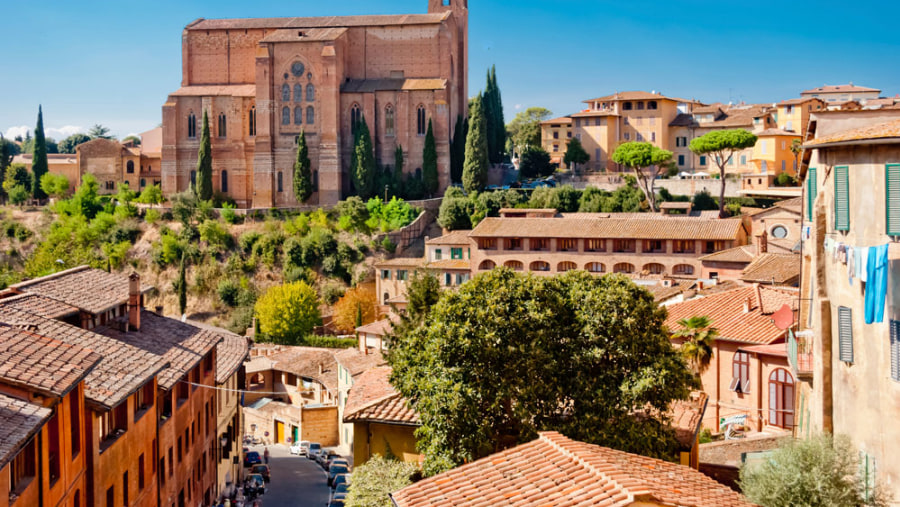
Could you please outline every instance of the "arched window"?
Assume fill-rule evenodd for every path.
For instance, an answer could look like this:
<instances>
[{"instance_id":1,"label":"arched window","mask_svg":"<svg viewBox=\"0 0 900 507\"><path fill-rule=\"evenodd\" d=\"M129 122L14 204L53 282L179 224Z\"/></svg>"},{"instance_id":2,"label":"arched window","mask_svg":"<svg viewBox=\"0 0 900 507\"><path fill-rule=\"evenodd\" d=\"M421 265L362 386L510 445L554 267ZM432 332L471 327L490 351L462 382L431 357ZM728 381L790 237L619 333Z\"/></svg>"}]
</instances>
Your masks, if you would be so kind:
<instances>
[{"instance_id":1,"label":"arched window","mask_svg":"<svg viewBox=\"0 0 900 507\"><path fill-rule=\"evenodd\" d=\"M729 390L746 394L750 394L750 356L748 352L738 350L733 357L733 377L729 386Z\"/></svg>"},{"instance_id":2,"label":"arched window","mask_svg":"<svg viewBox=\"0 0 900 507\"><path fill-rule=\"evenodd\" d=\"M296 106L294 109L294 124L299 125L303 124L302 123L303 111L303 107L301 106Z\"/></svg>"},{"instance_id":3,"label":"arched window","mask_svg":"<svg viewBox=\"0 0 900 507\"><path fill-rule=\"evenodd\" d=\"M289 107L283 107L282 112L282 125L289 125L291 121L291 111Z\"/></svg>"},{"instance_id":4,"label":"arched window","mask_svg":"<svg viewBox=\"0 0 900 507\"><path fill-rule=\"evenodd\" d=\"M532 271L550 271L550 263L543 261L534 261L530 263L529 269Z\"/></svg>"},{"instance_id":5,"label":"arched window","mask_svg":"<svg viewBox=\"0 0 900 507\"><path fill-rule=\"evenodd\" d=\"M190 112L188 116L188 138L196 138L196 117L193 112Z\"/></svg>"},{"instance_id":6,"label":"arched window","mask_svg":"<svg viewBox=\"0 0 900 507\"><path fill-rule=\"evenodd\" d=\"M483 260L479 265L478 269L481 270L491 270L495 268L496 264L491 260Z\"/></svg>"},{"instance_id":7,"label":"arched window","mask_svg":"<svg viewBox=\"0 0 900 507\"><path fill-rule=\"evenodd\" d=\"M289 102L291 97L290 92L291 94L290 86L286 83L284 83L282 87L282 101L285 102Z\"/></svg>"},{"instance_id":8,"label":"arched window","mask_svg":"<svg viewBox=\"0 0 900 507\"><path fill-rule=\"evenodd\" d=\"M255 106L251 106L249 113L249 136L256 136L256 111Z\"/></svg>"},{"instance_id":9,"label":"arched window","mask_svg":"<svg viewBox=\"0 0 900 507\"><path fill-rule=\"evenodd\" d=\"M661 264L657 263L649 263L643 266L643 270L651 274L662 274L665 270L665 266Z\"/></svg>"},{"instance_id":10,"label":"arched window","mask_svg":"<svg viewBox=\"0 0 900 507\"><path fill-rule=\"evenodd\" d=\"M417 135L426 135L426 125L425 121L426 117L425 112L425 108L423 105L419 105L417 109Z\"/></svg>"},{"instance_id":11,"label":"arched window","mask_svg":"<svg viewBox=\"0 0 900 507\"><path fill-rule=\"evenodd\" d=\"M277 192L283 192L283 172L278 170L277 175Z\"/></svg>"},{"instance_id":12,"label":"arched window","mask_svg":"<svg viewBox=\"0 0 900 507\"><path fill-rule=\"evenodd\" d=\"M792 375L785 369L779 368L771 372L769 379L769 424L790 430L793 426L794 404L794 384Z\"/></svg>"},{"instance_id":13,"label":"arched window","mask_svg":"<svg viewBox=\"0 0 900 507\"><path fill-rule=\"evenodd\" d=\"M360 108L358 104L352 104L350 112L350 119L351 133L355 135L359 123L361 119L361 112Z\"/></svg>"},{"instance_id":14,"label":"arched window","mask_svg":"<svg viewBox=\"0 0 900 507\"><path fill-rule=\"evenodd\" d=\"M228 191L228 177L227 170L223 170L222 169L220 178L221 182L221 192L223 193L227 193Z\"/></svg>"},{"instance_id":15,"label":"arched window","mask_svg":"<svg viewBox=\"0 0 900 507\"><path fill-rule=\"evenodd\" d=\"M146 186L146 180L143 178L141 178L140 181L140 187L142 188Z\"/></svg>"},{"instance_id":16,"label":"arched window","mask_svg":"<svg viewBox=\"0 0 900 507\"><path fill-rule=\"evenodd\" d=\"M191 170L190 175L190 182L192 186L196 186L196 170Z\"/></svg>"},{"instance_id":17,"label":"arched window","mask_svg":"<svg viewBox=\"0 0 900 507\"><path fill-rule=\"evenodd\" d=\"M134 162L130 160L126 162L126 171L129 175L134 173Z\"/></svg>"},{"instance_id":18,"label":"arched window","mask_svg":"<svg viewBox=\"0 0 900 507\"><path fill-rule=\"evenodd\" d=\"M684 264L678 264L673 267L673 275L693 275L694 271L694 267L692 265Z\"/></svg>"},{"instance_id":19,"label":"arched window","mask_svg":"<svg viewBox=\"0 0 900 507\"><path fill-rule=\"evenodd\" d=\"M522 271L524 266L522 262L514 260L509 260L504 263L504 266L509 268L515 271Z\"/></svg>"},{"instance_id":20,"label":"arched window","mask_svg":"<svg viewBox=\"0 0 900 507\"><path fill-rule=\"evenodd\" d=\"M294 101L297 102L301 102L303 97L303 89L302 85L298 84L294 84Z\"/></svg>"},{"instance_id":21,"label":"arched window","mask_svg":"<svg viewBox=\"0 0 900 507\"><path fill-rule=\"evenodd\" d=\"M306 86L306 100L310 102L315 100L315 87L311 83Z\"/></svg>"},{"instance_id":22,"label":"arched window","mask_svg":"<svg viewBox=\"0 0 900 507\"><path fill-rule=\"evenodd\" d=\"M590 262L585 265L585 270L592 273L605 273L605 267L603 263L597 262Z\"/></svg>"},{"instance_id":23,"label":"arched window","mask_svg":"<svg viewBox=\"0 0 900 507\"><path fill-rule=\"evenodd\" d=\"M385 109L385 136L394 136L394 111L392 105L388 104Z\"/></svg>"},{"instance_id":24,"label":"arched window","mask_svg":"<svg viewBox=\"0 0 900 507\"><path fill-rule=\"evenodd\" d=\"M227 121L226 116L223 112L218 115L218 137L223 138L227 136Z\"/></svg>"},{"instance_id":25,"label":"arched window","mask_svg":"<svg viewBox=\"0 0 900 507\"><path fill-rule=\"evenodd\" d=\"M618 263L614 265L613 270L614 273L634 273L634 265L627 263Z\"/></svg>"},{"instance_id":26,"label":"arched window","mask_svg":"<svg viewBox=\"0 0 900 507\"><path fill-rule=\"evenodd\" d=\"M307 115L307 119L306 121L308 125L313 125L315 122L315 112L314 107L310 105L309 107L308 105L306 111Z\"/></svg>"},{"instance_id":27,"label":"arched window","mask_svg":"<svg viewBox=\"0 0 900 507\"><path fill-rule=\"evenodd\" d=\"M577 265L573 262L565 261L558 263L557 268L557 272L565 272L577 269Z\"/></svg>"}]
</instances>

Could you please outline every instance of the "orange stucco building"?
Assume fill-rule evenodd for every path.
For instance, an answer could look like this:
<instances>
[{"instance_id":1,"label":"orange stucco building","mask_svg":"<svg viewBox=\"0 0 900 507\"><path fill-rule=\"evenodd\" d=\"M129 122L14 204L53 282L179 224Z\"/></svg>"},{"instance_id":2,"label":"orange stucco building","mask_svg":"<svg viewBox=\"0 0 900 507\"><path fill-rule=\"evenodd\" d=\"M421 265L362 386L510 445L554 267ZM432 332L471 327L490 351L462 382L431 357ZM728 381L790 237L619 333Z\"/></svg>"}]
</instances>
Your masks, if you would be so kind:
<instances>
[{"instance_id":1,"label":"orange stucco building","mask_svg":"<svg viewBox=\"0 0 900 507\"><path fill-rule=\"evenodd\" d=\"M203 113L208 114L211 137L214 189L234 199L242 207L297 206L293 193L292 172L298 134L305 131L316 191L308 202L331 205L351 192L349 169L355 125L364 118L372 134L376 161L383 165L393 164L395 147L403 147L406 172L414 174L421 166L427 123L432 121L436 140L441 191L449 185L449 142L456 119L467 114L467 1L429 0L427 13L409 15L211 20L199 19L187 25L182 35L182 82L162 106L162 187L166 195L186 190L194 177Z\"/></svg>"}]
</instances>

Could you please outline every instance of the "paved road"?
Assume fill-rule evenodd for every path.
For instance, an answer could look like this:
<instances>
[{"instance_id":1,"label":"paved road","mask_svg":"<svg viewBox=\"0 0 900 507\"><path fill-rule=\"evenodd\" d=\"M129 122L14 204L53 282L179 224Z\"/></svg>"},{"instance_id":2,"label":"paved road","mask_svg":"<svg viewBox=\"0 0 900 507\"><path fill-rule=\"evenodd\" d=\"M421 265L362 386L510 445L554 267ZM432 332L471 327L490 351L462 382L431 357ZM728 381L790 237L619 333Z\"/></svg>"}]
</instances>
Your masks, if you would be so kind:
<instances>
[{"instance_id":1,"label":"paved road","mask_svg":"<svg viewBox=\"0 0 900 507\"><path fill-rule=\"evenodd\" d=\"M269 445L270 458L269 463L272 478L267 491L261 498L264 507L278 507L282 506L299 507L325 507L329 499L329 491L325 472L315 461L302 457L290 455L288 448L283 445ZM263 454L264 446L251 446L250 449Z\"/></svg>"}]
</instances>

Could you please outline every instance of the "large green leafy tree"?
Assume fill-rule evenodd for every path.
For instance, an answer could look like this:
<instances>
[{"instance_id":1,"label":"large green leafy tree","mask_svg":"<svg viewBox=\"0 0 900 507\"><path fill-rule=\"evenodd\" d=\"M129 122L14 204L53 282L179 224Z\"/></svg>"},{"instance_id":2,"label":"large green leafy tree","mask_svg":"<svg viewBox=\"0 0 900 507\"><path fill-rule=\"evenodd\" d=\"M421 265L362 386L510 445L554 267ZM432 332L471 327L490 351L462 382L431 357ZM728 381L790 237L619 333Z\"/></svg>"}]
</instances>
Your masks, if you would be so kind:
<instances>
[{"instance_id":1,"label":"large green leafy tree","mask_svg":"<svg viewBox=\"0 0 900 507\"><path fill-rule=\"evenodd\" d=\"M41 177L48 172L47 148L45 139L41 105L39 111L35 130L34 141L33 161L32 166L33 180L31 189L34 199L44 199L48 196L41 188L40 183Z\"/></svg>"},{"instance_id":2,"label":"large green leafy tree","mask_svg":"<svg viewBox=\"0 0 900 507\"><path fill-rule=\"evenodd\" d=\"M298 202L305 202L311 197L313 190L311 167L311 162L308 155L308 148L306 142L305 131L301 131L298 141L296 159L294 165L293 183L295 196Z\"/></svg>"},{"instance_id":3,"label":"large green leafy tree","mask_svg":"<svg viewBox=\"0 0 900 507\"><path fill-rule=\"evenodd\" d=\"M572 138L567 143L567 147L563 162L577 174L577 166L580 164L585 164L590 160L590 156L585 149L578 138Z\"/></svg>"},{"instance_id":4,"label":"large green leafy tree","mask_svg":"<svg viewBox=\"0 0 900 507\"><path fill-rule=\"evenodd\" d=\"M429 119L423 152L423 179L425 190L429 196L433 196L437 191L439 187L439 180L437 162L437 156L435 140L431 119Z\"/></svg>"},{"instance_id":5,"label":"large green leafy tree","mask_svg":"<svg viewBox=\"0 0 900 507\"><path fill-rule=\"evenodd\" d=\"M539 146L529 146L524 149L521 154L519 166L519 175L520 179L547 176L554 174L554 168L550 160L550 154Z\"/></svg>"},{"instance_id":6,"label":"large green leafy tree","mask_svg":"<svg viewBox=\"0 0 900 507\"><path fill-rule=\"evenodd\" d=\"M462 180L463 167L465 158L466 132L467 132L468 123L462 116L458 114L451 143L451 150L450 154L451 162L450 172L451 176L452 183L460 183Z\"/></svg>"},{"instance_id":7,"label":"large green leafy tree","mask_svg":"<svg viewBox=\"0 0 900 507\"><path fill-rule=\"evenodd\" d=\"M389 494L411 484L413 477L417 474L418 469L415 463L408 463L382 457L376 454L370 459L355 469L353 473L353 484L346 498L346 507L394 507Z\"/></svg>"},{"instance_id":8,"label":"large green leafy tree","mask_svg":"<svg viewBox=\"0 0 900 507\"><path fill-rule=\"evenodd\" d=\"M462 177L463 188L469 193L482 191L487 183L487 177L489 162L488 156L487 129L483 106L483 99L481 95L475 97L470 112L468 133L466 139L465 158Z\"/></svg>"},{"instance_id":9,"label":"large green leafy tree","mask_svg":"<svg viewBox=\"0 0 900 507\"><path fill-rule=\"evenodd\" d=\"M354 151L352 159L351 170L352 181L357 193L362 199L368 199L375 195L375 184L377 173L377 169L374 154L374 149L369 129L364 116L362 116L358 124L355 139Z\"/></svg>"},{"instance_id":10,"label":"large green leafy tree","mask_svg":"<svg viewBox=\"0 0 900 507\"><path fill-rule=\"evenodd\" d=\"M884 506L892 504L889 492L883 489L868 477L860 477L860 473L873 473L860 467L857 453L848 437L840 435L834 437L826 434L804 439L785 439L781 446L763 460L747 462L740 470L740 484L742 491L752 503L767 507L812 506L855 507L863 505Z\"/></svg>"},{"instance_id":11,"label":"large green leafy tree","mask_svg":"<svg viewBox=\"0 0 900 507\"><path fill-rule=\"evenodd\" d=\"M391 338L388 360L393 368L392 382L420 414L422 426L417 432L418 446L425 455L425 473L433 474L534 438L539 430L556 430L575 439L646 455L673 458L677 443L664 415L673 400L686 398L692 376L664 330L665 309L659 308L651 295L623 276L594 277L583 271L572 271L556 277L521 276L504 267L479 275L455 291L445 291L420 326Z\"/></svg>"},{"instance_id":12,"label":"large green leafy tree","mask_svg":"<svg viewBox=\"0 0 900 507\"><path fill-rule=\"evenodd\" d=\"M109 134L110 129L106 127L101 124L96 124L88 131L88 136L92 139L99 139L97 138L106 139L113 139L113 136Z\"/></svg>"},{"instance_id":13,"label":"large green leafy tree","mask_svg":"<svg viewBox=\"0 0 900 507\"><path fill-rule=\"evenodd\" d=\"M75 148L79 145L91 140L90 136L80 133L76 133L65 138L58 143L58 147L59 153L68 154L72 154L76 153Z\"/></svg>"},{"instance_id":14,"label":"large green leafy tree","mask_svg":"<svg viewBox=\"0 0 900 507\"><path fill-rule=\"evenodd\" d=\"M261 297L256 302L255 309L262 335L260 339L264 341L271 341L275 343L296 345L318 325L322 323L319 308L319 299L315 289L310 287L304 280L272 287Z\"/></svg>"},{"instance_id":15,"label":"large green leafy tree","mask_svg":"<svg viewBox=\"0 0 900 507\"><path fill-rule=\"evenodd\" d=\"M199 199L204 201L212 199L213 194L212 175L212 161L208 114L204 109L202 124L201 136L196 173L196 193Z\"/></svg>"},{"instance_id":16,"label":"large green leafy tree","mask_svg":"<svg viewBox=\"0 0 900 507\"><path fill-rule=\"evenodd\" d=\"M658 211L656 203L655 180L664 169L664 164L672 159L672 152L661 149L649 142L627 142L618 146L612 156L613 161L632 170L646 198L652 212Z\"/></svg>"},{"instance_id":17,"label":"large green leafy tree","mask_svg":"<svg viewBox=\"0 0 900 507\"><path fill-rule=\"evenodd\" d=\"M719 213L720 218L726 218L728 214L725 209L726 166L731 160L735 153L754 146L757 140L757 136L743 129L712 131L691 141L689 147L692 152L699 155L711 155L719 170L720 180Z\"/></svg>"},{"instance_id":18,"label":"large green leafy tree","mask_svg":"<svg viewBox=\"0 0 900 507\"><path fill-rule=\"evenodd\" d=\"M524 111L520 111L506 127L508 135L511 140L516 152L520 152L530 146L541 146L541 122L548 119L553 115L551 110L541 107L530 107Z\"/></svg>"}]
</instances>

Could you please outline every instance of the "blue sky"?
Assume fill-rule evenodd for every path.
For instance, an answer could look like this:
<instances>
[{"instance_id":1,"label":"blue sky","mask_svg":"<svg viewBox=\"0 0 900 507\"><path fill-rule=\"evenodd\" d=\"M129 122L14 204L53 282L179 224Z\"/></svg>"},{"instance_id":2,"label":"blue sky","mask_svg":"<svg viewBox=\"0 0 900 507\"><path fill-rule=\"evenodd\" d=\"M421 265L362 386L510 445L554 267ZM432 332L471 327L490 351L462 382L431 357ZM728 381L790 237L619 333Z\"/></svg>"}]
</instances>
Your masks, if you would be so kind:
<instances>
[{"instance_id":1,"label":"blue sky","mask_svg":"<svg viewBox=\"0 0 900 507\"><path fill-rule=\"evenodd\" d=\"M819 85L850 83L883 89L883 95L900 94L900 43L888 1L856 7L845 1L790 1L722 2L716 1L470 0L469 94L483 89L485 69L496 63L507 122L521 109L543 105L559 116L580 110L583 100L625 90L643 90L712 102L770 102L798 96L800 91ZM142 2L66 1L37 2L18 0L3 5L5 48L0 76L0 131L8 135L35 126L38 103L42 104L48 135L57 139L100 122L121 137L153 128L161 122L161 107L167 95L179 87L181 76L181 30L197 17L215 18L417 13L426 11L428 0L343 0L327 2L272 0L257 2L242 0L159 0Z\"/></svg>"}]
</instances>

